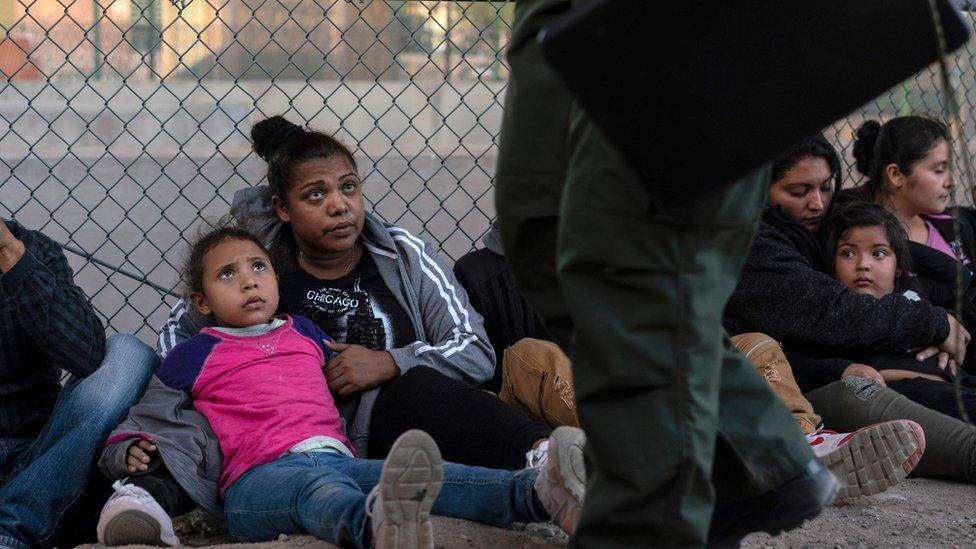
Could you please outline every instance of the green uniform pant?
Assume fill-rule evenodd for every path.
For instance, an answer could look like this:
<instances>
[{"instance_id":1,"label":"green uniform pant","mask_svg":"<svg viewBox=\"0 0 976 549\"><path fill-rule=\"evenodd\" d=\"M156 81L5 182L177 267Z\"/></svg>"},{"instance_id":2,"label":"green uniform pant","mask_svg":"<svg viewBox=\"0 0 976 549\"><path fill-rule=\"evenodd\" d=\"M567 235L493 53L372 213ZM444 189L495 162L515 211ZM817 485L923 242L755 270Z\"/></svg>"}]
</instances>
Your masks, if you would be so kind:
<instances>
[{"instance_id":1,"label":"green uniform pant","mask_svg":"<svg viewBox=\"0 0 976 549\"><path fill-rule=\"evenodd\" d=\"M705 192L693 172L683 181L642 181L573 102L571 96L542 61L535 36L539 27L568 7L568 0L519 1L508 57L511 73L501 136L496 200L503 244L522 291L571 357L579 419L588 436L586 452L589 475L586 505L574 543L585 547L700 546L705 543L714 505L763 493L802 472L813 456L793 418L743 356L733 349L721 326L722 313L744 261L766 195L769 173L765 169L739 182ZM647 151L666 163L667 151ZM702 151L702 162L710 161L708 151Z\"/></svg>"}]
</instances>

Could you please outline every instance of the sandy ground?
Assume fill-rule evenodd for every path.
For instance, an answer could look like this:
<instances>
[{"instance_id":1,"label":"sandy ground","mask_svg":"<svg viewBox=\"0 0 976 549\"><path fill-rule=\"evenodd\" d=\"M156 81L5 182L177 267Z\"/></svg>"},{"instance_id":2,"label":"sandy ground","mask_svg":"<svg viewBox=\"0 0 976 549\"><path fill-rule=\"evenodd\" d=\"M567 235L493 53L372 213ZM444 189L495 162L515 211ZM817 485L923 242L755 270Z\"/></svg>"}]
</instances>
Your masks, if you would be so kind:
<instances>
[{"instance_id":1,"label":"sandy ground","mask_svg":"<svg viewBox=\"0 0 976 549\"><path fill-rule=\"evenodd\" d=\"M743 548L823 547L976 547L976 487L966 484L919 479L910 479L885 493L850 501L826 510L822 515L801 528L774 538L767 535L752 535L744 541ZM566 545L567 537L551 525L517 525L508 529L486 527L465 521L436 517L434 526L437 534L437 546L446 548L530 548L560 547ZM234 544L234 538L192 522L182 524L184 544L194 546L221 546L232 545L237 549L329 548L334 546L307 536L283 536L276 542L252 544Z\"/></svg>"},{"instance_id":2,"label":"sandy ground","mask_svg":"<svg viewBox=\"0 0 976 549\"><path fill-rule=\"evenodd\" d=\"M856 499L828 509L818 518L807 523L804 527L773 538L767 535L751 535L742 546L752 548L823 547L976 547L976 486L959 483L920 479L910 479L882 494Z\"/></svg>"}]
</instances>

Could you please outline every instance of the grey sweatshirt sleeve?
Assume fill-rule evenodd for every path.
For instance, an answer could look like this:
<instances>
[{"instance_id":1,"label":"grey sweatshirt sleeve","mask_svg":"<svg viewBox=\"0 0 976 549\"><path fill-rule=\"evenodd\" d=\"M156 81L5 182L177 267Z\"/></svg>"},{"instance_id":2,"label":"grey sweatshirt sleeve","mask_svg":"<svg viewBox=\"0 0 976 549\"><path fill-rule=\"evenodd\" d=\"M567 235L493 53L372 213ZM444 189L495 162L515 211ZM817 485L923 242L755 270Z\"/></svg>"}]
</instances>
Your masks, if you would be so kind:
<instances>
[{"instance_id":1,"label":"grey sweatshirt sleeve","mask_svg":"<svg viewBox=\"0 0 976 549\"><path fill-rule=\"evenodd\" d=\"M121 479L128 475L126 464L126 455L128 447L135 441L132 439L126 439L107 445L103 450L98 463L99 468L106 477L113 480Z\"/></svg>"},{"instance_id":2,"label":"grey sweatshirt sleeve","mask_svg":"<svg viewBox=\"0 0 976 549\"><path fill-rule=\"evenodd\" d=\"M435 252L433 247L404 230L396 228L391 230L402 245L402 249L418 274L414 282L417 293L417 300L427 341L417 341L405 347L390 349L389 352L402 373L418 365L428 366L452 378L474 385L483 383L490 379L494 370L494 353L486 334L481 316L471 307L467 294Z\"/></svg>"},{"instance_id":3,"label":"grey sweatshirt sleeve","mask_svg":"<svg viewBox=\"0 0 976 549\"><path fill-rule=\"evenodd\" d=\"M157 342L157 351L163 359L179 343L197 334L202 328L214 325L212 319L200 314L195 308L184 299L180 299L173 308L166 322L159 332Z\"/></svg>"},{"instance_id":4,"label":"grey sweatshirt sleeve","mask_svg":"<svg viewBox=\"0 0 976 549\"><path fill-rule=\"evenodd\" d=\"M890 294L880 299L851 292L840 282L814 269L804 257L796 251L786 238L761 227L736 287L726 308L725 323L730 333L763 332L778 340L794 339L823 345L881 352L905 352L911 349L941 343L948 337L949 327L946 312L926 302L913 302L899 294Z\"/></svg>"},{"instance_id":5,"label":"grey sweatshirt sleeve","mask_svg":"<svg viewBox=\"0 0 976 549\"><path fill-rule=\"evenodd\" d=\"M148 474L158 468L162 462L157 452L150 454L150 461L147 471L141 471L134 473L128 471L127 466L127 452L130 446L138 441L136 439L126 439L106 446L103 451L100 459L98 465L103 474L112 480L116 480L124 478L128 476Z\"/></svg>"},{"instance_id":6,"label":"grey sweatshirt sleeve","mask_svg":"<svg viewBox=\"0 0 976 549\"><path fill-rule=\"evenodd\" d=\"M216 517L223 519L223 511L219 501L219 490L218 486L222 457L219 443L205 417L192 408L190 395L183 391L169 387L154 376L151 380L147 390L137 405L131 408L125 421L111 433L98 463L100 470L110 478L117 479L132 475L126 468L126 452L135 439L151 440L157 446L157 452L150 464L150 472L164 462L176 482L202 507Z\"/></svg>"},{"instance_id":7,"label":"grey sweatshirt sleeve","mask_svg":"<svg viewBox=\"0 0 976 549\"><path fill-rule=\"evenodd\" d=\"M137 473L131 473L127 470L126 455L130 446L139 440L146 440L157 443L155 435L161 425L165 425L169 430L178 427L179 422L175 420L177 411L189 407L189 397L184 393L168 388L153 376L147 390L137 404L131 408L125 420L110 433L98 463L100 470L110 479L118 479L135 474L145 474L157 468L161 462L158 450L152 457L148 471Z\"/></svg>"}]
</instances>

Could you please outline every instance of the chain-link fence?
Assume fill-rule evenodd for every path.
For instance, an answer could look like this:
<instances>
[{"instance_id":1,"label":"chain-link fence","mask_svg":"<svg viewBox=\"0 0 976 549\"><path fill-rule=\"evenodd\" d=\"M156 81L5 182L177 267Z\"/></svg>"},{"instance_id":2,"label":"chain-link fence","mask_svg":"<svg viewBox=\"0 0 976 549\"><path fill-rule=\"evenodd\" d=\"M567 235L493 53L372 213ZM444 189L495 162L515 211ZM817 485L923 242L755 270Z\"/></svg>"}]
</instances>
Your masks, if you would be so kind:
<instances>
[{"instance_id":1,"label":"chain-link fence","mask_svg":"<svg viewBox=\"0 0 976 549\"><path fill-rule=\"evenodd\" d=\"M195 236L200 219L223 216L236 189L262 183L265 165L250 150L248 136L252 123L276 113L333 133L355 148L368 203L382 217L437 242L446 256L454 260L475 246L494 214L492 183L507 74L504 53L512 19L513 2L297 0L0 0L0 22L5 33L0 42L0 119L0 217L13 217L67 245L76 277L112 331L135 332L148 342L169 311L187 238ZM942 107L933 70L911 79L826 131L839 145L849 166L851 133L863 118L923 111L938 114ZM976 100L975 45L952 63L969 108Z\"/></svg>"}]
</instances>

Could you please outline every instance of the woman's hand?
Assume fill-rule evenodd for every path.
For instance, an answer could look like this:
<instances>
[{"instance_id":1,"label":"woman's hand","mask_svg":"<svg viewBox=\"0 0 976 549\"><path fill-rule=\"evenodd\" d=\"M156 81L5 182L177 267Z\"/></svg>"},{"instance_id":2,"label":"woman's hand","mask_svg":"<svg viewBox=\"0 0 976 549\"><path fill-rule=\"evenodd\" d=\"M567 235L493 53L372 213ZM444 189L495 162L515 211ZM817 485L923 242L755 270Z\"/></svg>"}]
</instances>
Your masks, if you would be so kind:
<instances>
[{"instance_id":1,"label":"woman's hand","mask_svg":"<svg viewBox=\"0 0 976 549\"><path fill-rule=\"evenodd\" d=\"M950 327L950 333L946 340L938 347L943 351L947 352L954 361L958 364L963 364L965 357L966 349L971 337L969 333L963 325L952 315L947 315Z\"/></svg>"},{"instance_id":2,"label":"woman's hand","mask_svg":"<svg viewBox=\"0 0 976 549\"><path fill-rule=\"evenodd\" d=\"M841 379L844 379L850 377L859 377L871 380L883 387L887 387L885 381L881 374L877 370L870 366L863 364L853 363L844 370Z\"/></svg>"},{"instance_id":3,"label":"woman's hand","mask_svg":"<svg viewBox=\"0 0 976 549\"><path fill-rule=\"evenodd\" d=\"M352 345L327 340L323 340L326 346L334 351L334 355L326 362L325 373L330 390L340 397L345 397L377 386L396 377L399 371L391 355L385 351L374 351L359 345Z\"/></svg>"}]
</instances>

